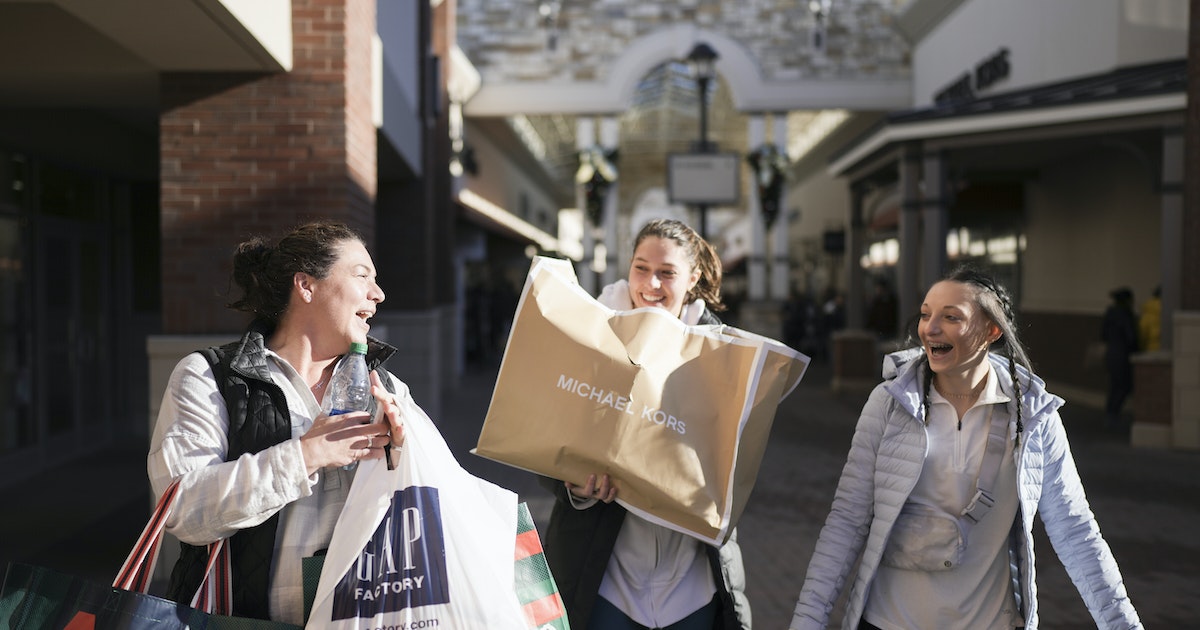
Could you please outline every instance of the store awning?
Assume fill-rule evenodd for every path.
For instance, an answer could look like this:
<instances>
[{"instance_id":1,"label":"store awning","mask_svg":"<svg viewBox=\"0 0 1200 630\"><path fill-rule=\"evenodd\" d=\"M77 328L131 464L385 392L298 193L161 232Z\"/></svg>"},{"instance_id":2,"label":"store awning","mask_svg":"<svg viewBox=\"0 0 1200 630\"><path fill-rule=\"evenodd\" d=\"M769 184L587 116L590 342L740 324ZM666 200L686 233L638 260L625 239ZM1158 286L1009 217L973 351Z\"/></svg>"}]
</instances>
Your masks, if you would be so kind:
<instances>
[{"instance_id":1,"label":"store awning","mask_svg":"<svg viewBox=\"0 0 1200 630\"><path fill-rule=\"evenodd\" d=\"M832 158L828 170L832 176L840 176L886 149L903 142L1016 130L1185 110L1186 106L1186 60L1175 60L1121 69L1108 73L976 99L892 113L861 138L846 147Z\"/></svg>"},{"instance_id":2,"label":"store awning","mask_svg":"<svg viewBox=\"0 0 1200 630\"><path fill-rule=\"evenodd\" d=\"M158 77L164 72L275 73L292 69L291 0L103 0L27 0L19 2L0 0L0 75L0 97L6 105L38 107L55 106L159 106Z\"/></svg>"},{"instance_id":3,"label":"store awning","mask_svg":"<svg viewBox=\"0 0 1200 630\"><path fill-rule=\"evenodd\" d=\"M516 240L535 245L544 251L556 251L560 249L558 239L515 215L471 190L464 188L457 193L456 199L466 218L486 229Z\"/></svg>"}]
</instances>

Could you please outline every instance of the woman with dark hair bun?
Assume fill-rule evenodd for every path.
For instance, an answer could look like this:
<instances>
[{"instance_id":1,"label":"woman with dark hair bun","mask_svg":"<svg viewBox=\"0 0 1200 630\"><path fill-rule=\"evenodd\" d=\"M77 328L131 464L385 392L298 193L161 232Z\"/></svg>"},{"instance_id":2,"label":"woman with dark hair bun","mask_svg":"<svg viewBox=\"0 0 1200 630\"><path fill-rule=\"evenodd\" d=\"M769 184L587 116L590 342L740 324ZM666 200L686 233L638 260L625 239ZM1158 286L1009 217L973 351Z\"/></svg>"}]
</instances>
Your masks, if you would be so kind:
<instances>
[{"instance_id":1,"label":"woman with dark hair bun","mask_svg":"<svg viewBox=\"0 0 1200 630\"><path fill-rule=\"evenodd\" d=\"M841 627L850 630L929 628L998 630L1039 627L1032 528L1038 515L1054 548L1099 628L1142 628L1139 617L1128 597L1116 562L1088 505L1057 408L1063 404L1032 371L1015 326L1014 306L1007 290L986 273L962 267L928 289L919 315L918 344L884 358L884 382L876 387L862 411L828 517L819 536L790 626L792 630L823 629L857 562Z\"/></svg>"},{"instance_id":2,"label":"woman with dark hair bun","mask_svg":"<svg viewBox=\"0 0 1200 630\"><path fill-rule=\"evenodd\" d=\"M360 235L340 223L320 222L297 227L275 243L256 237L239 245L233 257L233 279L243 294L228 306L253 316L248 329L239 341L186 355L175 367L163 397L148 457L149 476L156 496L178 479L178 499L165 529L182 541L180 557L171 575L168 596L178 601L190 601L204 575L208 544L226 538L231 552L234 615L303 624L302 560L327 548L360 460L384 458L386 447L402 444L401 414L417 413L406 386L380 366L396 349L368 336L369 322L386 295L376 282L376 269ZM378 416L359 411L330 416L321 408L336 362L355 343L365 343Z\"/></svg>"},{"instance_id":3,"label":"woman with dark hair bun","mask_svg":"<svg viewBox=\"0 0 1200 630\"><path fill-rule=\"evenodd\" d=\"M735 533L720 549L629 513L615 501L618 491L607 474L591 475L583 487L557 480L541 479L557 498L546 532L546 554L574 630L641 630L648 627L676 630L750 629L750 609L744 593L744 568ZM684 223L664 219L649 222L638 232L627 278L604 288L598 300L613 309L660 308L690 325L722 323L711 311L725 309L720 297L721 263L712 246Z\"/></svg>"}]
</instances>

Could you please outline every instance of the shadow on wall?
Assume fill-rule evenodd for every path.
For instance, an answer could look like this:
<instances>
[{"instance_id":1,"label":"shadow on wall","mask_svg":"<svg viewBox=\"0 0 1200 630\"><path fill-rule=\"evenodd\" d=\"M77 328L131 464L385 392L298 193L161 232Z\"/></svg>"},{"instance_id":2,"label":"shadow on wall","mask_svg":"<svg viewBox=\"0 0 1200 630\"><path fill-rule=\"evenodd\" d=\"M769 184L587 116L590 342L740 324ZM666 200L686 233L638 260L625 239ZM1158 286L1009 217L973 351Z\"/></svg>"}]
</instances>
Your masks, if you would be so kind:
<instances>
[{"instance_id":1,"label":"shadow on wall","mask_svg":"<svg viewBox=\"0 0 1200 630\"><path fill-rule=\"evenodd\" d=\"M1046 313L1020 313L1018 317L1022 337L1027 347L1036 372L1055 390L1054 385L1064 386L1075 392L1072 402L1091 406L1102 405L1107 385L1104 363L1104 344L1100 339L1101 317L1097 315ZM1056 391L1060 395L1067 397L1067 392Z\"/></svg>"}]
</instances>

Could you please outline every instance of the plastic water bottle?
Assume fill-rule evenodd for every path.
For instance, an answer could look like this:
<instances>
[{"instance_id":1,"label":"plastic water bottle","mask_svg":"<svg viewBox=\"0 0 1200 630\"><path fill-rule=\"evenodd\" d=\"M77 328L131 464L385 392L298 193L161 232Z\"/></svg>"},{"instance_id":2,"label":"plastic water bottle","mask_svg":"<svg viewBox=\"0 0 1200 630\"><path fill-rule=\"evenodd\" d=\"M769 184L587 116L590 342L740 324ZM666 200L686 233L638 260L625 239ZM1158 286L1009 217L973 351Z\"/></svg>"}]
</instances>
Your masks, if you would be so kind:
<instances>
[{"instance_id":1,"label":"plastic water bottle","mask_svg":"<svg viewBox=\"0 0 1200 630\"><path fill-rule=\"evenodd\" d=\"M373 400L370 391L370 378L365 359L367 348L365 343L353 342L350 346L349 351L337 365L331 377L329 389L324 400L323 409L328 415L337 415L357 411L369 411Z\"/></svg>"}]
</instances>

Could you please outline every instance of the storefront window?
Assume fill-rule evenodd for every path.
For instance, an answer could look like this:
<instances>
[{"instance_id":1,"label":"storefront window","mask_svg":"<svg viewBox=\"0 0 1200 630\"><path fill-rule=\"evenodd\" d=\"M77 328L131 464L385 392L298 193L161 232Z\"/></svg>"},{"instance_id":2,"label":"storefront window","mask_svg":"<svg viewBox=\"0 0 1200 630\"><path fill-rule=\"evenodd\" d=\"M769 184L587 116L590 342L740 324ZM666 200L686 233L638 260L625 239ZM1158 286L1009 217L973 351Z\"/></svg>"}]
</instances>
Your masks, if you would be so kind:
<instances>
[{"instance_id":1,"label":"storefront window","mask_svg":"<svg viewBox=\"0 0 1200 630\"><path fill-rule=\"evenodd\" d=\"M98 193L100 178L79 171L66 169L40 161L38 168L38 188L40 195L38 202L38 212L42 215L84 221L94 221L102 219Z\"/></svg>"},{"instance_id":2,"label":"storefront window","mask_svg":"<svg viewBox=\"0 0 1200 630\"><path fill-rule=\"evenodd\" d=\"M0 206L10 206L16 208L23 208L28 185L28 167L26 159L21 155L6 153L0 150Z\"/></svg>"},{"instance_id":3,"label":"storefront window","mask_svg":"<svg viewBox=\"0 0 1200 630\"><path fill-rule=\"evenodd\" d=\"M29 352L29 312L28 289L23 272L25 252L22 247L21 219L13 206L0 203L0 454L31 445L35 434L32 422L32 378Z\"/></svg>"},{"instance_id":4,"label":"storefront window","mask_svg":"<svg viewBox=\"0 0 1200 630\"><path fill-rule=\"evenodd\" d=\"M1025 247L1025 236L1015 227L978 226L973 228L963 227L953 227L948 231L946 245L948 271L960 265L969 264L989 272L1002 284L1009 289L1016 303L1020 302L1020 265ZM896 266L900 257L900 246L898 238L888 235L869 242L860 261L861 266L874 277L894 279Z\"/></svg>"},{"instance_id":5,"label":"storefront window","mask_svg":"<svg viewBox=\"0 0 1200 630\"><path fill-rule=\"evenodd\" d=\"M951 230L947 237L947 257L951 267L963 264L969 264L990 271L1001 284L1009 289L1015 301L1019 304L1020 286L1020 263L1025 247L1025 236L1012 229L969 229L964 227Z\"/></svg>"}]
</instances>

